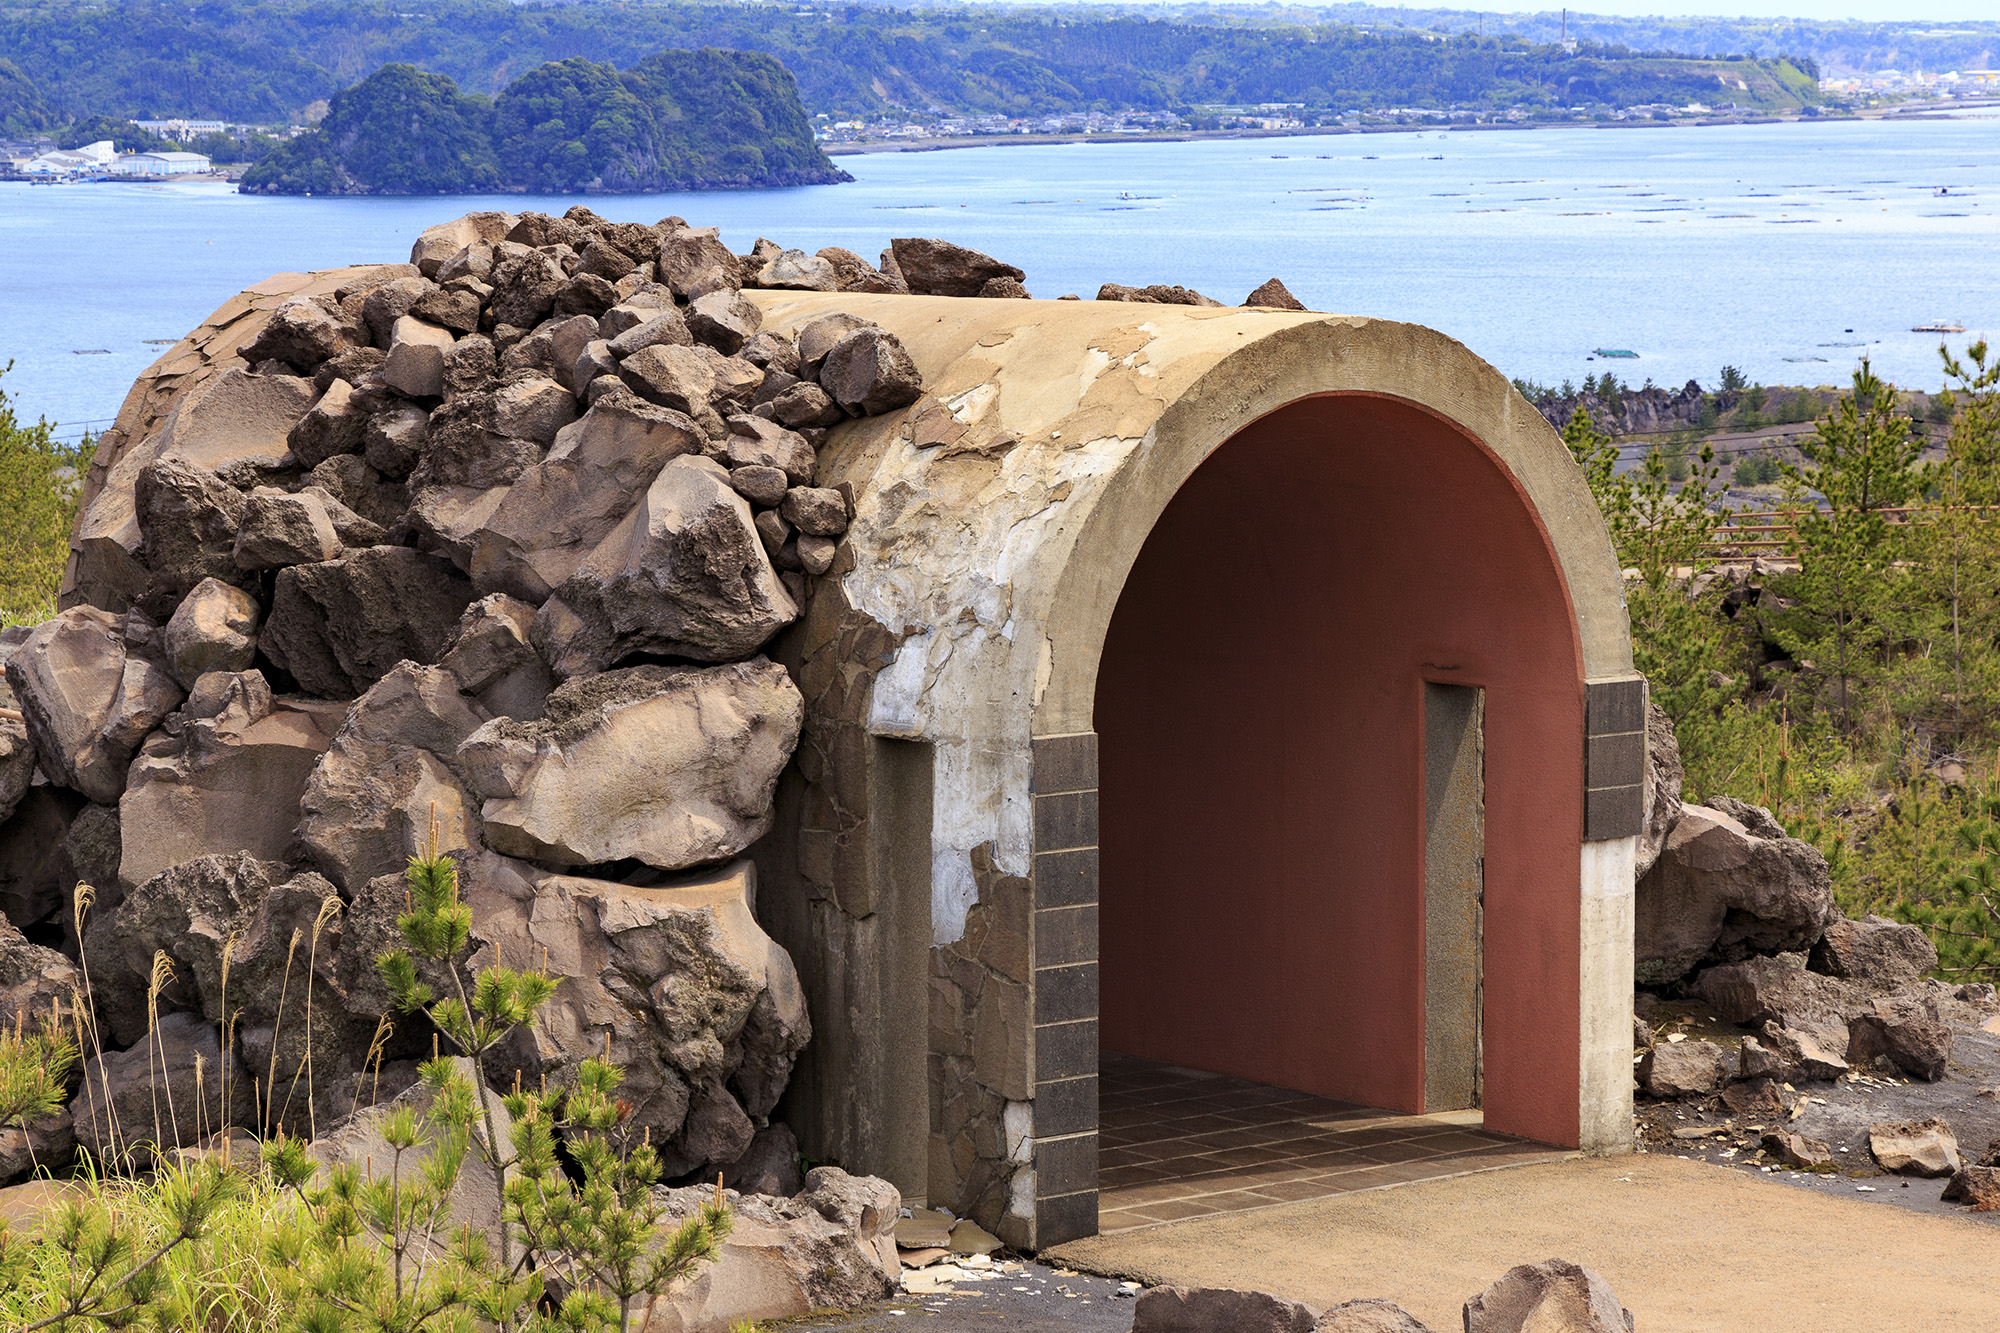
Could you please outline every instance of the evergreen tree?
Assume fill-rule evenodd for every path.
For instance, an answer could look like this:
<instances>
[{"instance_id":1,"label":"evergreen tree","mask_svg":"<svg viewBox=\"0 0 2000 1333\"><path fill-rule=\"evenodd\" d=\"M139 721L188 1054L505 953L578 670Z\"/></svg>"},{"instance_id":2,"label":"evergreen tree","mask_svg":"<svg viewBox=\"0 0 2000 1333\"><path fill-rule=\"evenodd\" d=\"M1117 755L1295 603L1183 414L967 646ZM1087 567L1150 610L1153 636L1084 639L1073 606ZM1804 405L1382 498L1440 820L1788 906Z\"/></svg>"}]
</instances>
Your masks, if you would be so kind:
<instances>
[{"instance_id":1,"label":"evergreen tree","mask_svg":"<svg viewBox=\"0 0 2000 1333\"><path fill-rule=\"evenodd\" d=\"M1795 660L1812 663L1827 684L1827 701L1842 732L1853 735L1869 694L1884 674L1890 644L1888 619L1898 601L1896 564L1905 542L1884 511L1899 508L1913 497L1917 480L1913 467L1922 448L1908 418L1897 411L1893 389L1881 382L1865 359L1854 375L1852 389L1820 423L1814 437L1799 444L1808 465L1784 467L1793 503L1801 503L1810 492L1823 497L1824 507L1800 507L1795 530L1800 569L1773 582L1794 605L1778 619L1778 641Z\"/></svg>"}]
</instances>

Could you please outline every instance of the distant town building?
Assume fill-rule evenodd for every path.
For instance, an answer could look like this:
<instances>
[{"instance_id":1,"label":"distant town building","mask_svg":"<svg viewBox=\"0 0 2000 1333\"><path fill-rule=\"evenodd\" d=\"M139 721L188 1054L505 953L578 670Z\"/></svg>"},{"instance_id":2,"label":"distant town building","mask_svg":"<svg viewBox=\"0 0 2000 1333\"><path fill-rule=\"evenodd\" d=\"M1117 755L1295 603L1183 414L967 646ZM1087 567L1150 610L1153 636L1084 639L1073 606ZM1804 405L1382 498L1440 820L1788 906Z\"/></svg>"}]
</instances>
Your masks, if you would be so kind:
<instances>
[{"instance_id":1,"label":"distant town building","mask_svg":"<svg viewBox=\"0 0 2000 1333\"><path fill-rule=\"evenodd\" d=\"M116 153L112 140L102 140L74 149L49 151L32 158L20 168L24 175L63 178L78 176L105 169L116 159Z\"/></svg>"},{"instance_id":2,"label":"distant town building","mask_svg":"<svg viewBox=\"0 0 2000 1333\"><path fill-rule=\"evenodd\" d=\"M202 120L175 119L134 121L138 127L158 136L185 142L204 135L225 133L228 127L224 121Z\"/></svg>"},{"instance_id":3,"label":"distant town building","mask_svg":"<svg viewBox=\"0 0 2000 1333\"><path fill-rule=\"evenodd\" d=\"M124 176L163 176L206 173L211 169L211 161L206 155L190 152L163 151L122 155L111 166L112 174Z\"/></svg>"}]
</instances>

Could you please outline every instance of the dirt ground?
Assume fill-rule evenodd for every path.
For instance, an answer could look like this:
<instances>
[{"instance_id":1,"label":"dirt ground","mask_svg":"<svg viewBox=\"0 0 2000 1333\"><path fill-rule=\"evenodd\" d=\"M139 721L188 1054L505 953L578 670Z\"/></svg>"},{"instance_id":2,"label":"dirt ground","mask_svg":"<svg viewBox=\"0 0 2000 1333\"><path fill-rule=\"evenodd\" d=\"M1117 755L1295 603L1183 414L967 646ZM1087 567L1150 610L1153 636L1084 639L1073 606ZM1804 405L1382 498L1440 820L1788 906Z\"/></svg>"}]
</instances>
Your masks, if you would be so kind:
<instances>
[{"instance_id":1,"label":"dirt ground","mask_svg":"<svg viewBox=\"0 0 2000 1333\"><path fill-rule=\"evenodd\" d=\"M1735 1114L1718 1096L1687 1102L1638 1101L1634 1135L1643 1152L1671 1154L1753 1173L1801 1188L1937 1215L1972 1218L2000 1225L2000 1214L1973 1214L1962 1205L1940 1201L1943 1182L1886 1175L1876 1166L1869 1152L1868 1127L1883 1122L1941 1119L1952 1128L1963 1160L1977 1160L1991 1145L2000 1146L2000 1019L1986 1005L1953 1009L1955 1040L1947 1076L1935 1084L1913 1080L1886 1066L1857 1072L1836 1082L1804 1082L1783 1087L1784 1111ZM1731 1052L1750 1030L1726 1023L1698 1000L1688 999L1654 1005L1647 1022L1659 1032L1715 1042ZM1761 1130L1781 1128L1830 1145L1840 1166L1835 1174L1817 1175L1778 1169L1760 1147ZM1711 1131L1700 1139L1676 1138L1699 1130Z\"/></svg>"},{"instance_id":2,"label":"dirt ground","mask_svg":"<svg viewBox=\"0 0 2000 1333\"><path fill-rule=\"evenodd\" d=\"M1260 1288L1322 1307L1359 1296L1394 1299L1441 1333L1462 1326L1462 1303L1514 1265L1559 1256L1595 1269L1607 1278L1644 1333L1737 1333L1748 1328L1786 1329L1794 1333L1990 1333L2000 1309L2000 1229L1984 1219L1919 1215L1864 1203L1852 1183L1795 1190L1737 1170L1671 1156L1639 1155L1532 1166L1087 1239L1045 1253L1045 1261L1128 1279Z\"/></svg>"}]
</instances>

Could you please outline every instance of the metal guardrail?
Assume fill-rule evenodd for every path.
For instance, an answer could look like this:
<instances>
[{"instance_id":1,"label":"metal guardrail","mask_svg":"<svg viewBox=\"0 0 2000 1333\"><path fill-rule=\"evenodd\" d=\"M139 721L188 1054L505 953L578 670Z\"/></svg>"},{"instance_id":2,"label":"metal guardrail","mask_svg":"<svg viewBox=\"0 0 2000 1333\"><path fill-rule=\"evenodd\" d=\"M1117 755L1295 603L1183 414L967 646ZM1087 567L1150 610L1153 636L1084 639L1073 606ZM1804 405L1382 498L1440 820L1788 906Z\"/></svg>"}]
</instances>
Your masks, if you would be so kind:
<instances>
[{"instance_id":1,"label":"metal guardrail","mask_svg":"<svg viewBox=\"0 0 2000 1333\"><path fill-rule=\"evenodd\" d=\"M1809 510L1801 508L1761 511L1735 511L1728 516L1732 521L1719 526L1710 541L1702 549L1704 554L1722 556L1752 550L1788 549L1795 545L1796 518ZM1916 515L1931 512L1927 507L1900 506L1879 508L1871 512L1886 517L1893 525L1912 522ZM1782 533L1794 535L1783 538L1761 536L1739 540L1731 535L1740 533ZM1968 510L1997 510L2000 506L1964 506ZM1767 522L1747 522L1743 520L1780 520Z\"/></svg>"}]
</instances>

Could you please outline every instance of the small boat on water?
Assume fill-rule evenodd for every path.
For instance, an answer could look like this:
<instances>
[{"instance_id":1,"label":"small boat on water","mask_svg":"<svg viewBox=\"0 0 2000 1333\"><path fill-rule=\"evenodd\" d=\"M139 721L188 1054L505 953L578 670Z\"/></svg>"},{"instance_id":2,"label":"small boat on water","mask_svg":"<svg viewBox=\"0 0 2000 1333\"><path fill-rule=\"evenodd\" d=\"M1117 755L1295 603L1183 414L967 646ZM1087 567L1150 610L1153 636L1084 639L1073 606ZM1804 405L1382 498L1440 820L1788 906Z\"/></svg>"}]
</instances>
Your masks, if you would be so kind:
<instances>
[{"instance_id":1,"label":"small boat on water","mask_svg":"<svg viewBox=\"0 0 2000 1333\"><path fill-rule=\"evenodd\" d=\"M1593 350L1593 355L1600 357L1620 359L1638 359L1639 353L1626 349L1615 349L1597 348Z\"/></svg>"},{"instance_id":2,"label":"small boat on water","mask_svg":"<svg viewBox=\"0 0 2000 1333\"><path fill-rule=\"evenodd\" d=\"M1963 333L1965 329L1963 323L1956 321L1939 321L1930 323L1913 326L1911 331L1921 333L1944 333L1948 334Z\"/></svg>"}]
</instances>

